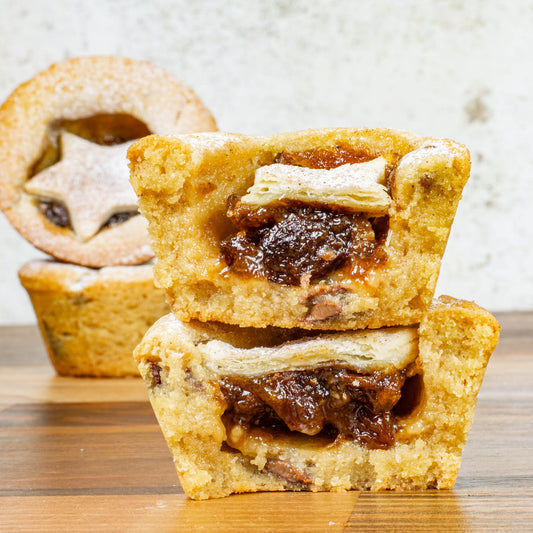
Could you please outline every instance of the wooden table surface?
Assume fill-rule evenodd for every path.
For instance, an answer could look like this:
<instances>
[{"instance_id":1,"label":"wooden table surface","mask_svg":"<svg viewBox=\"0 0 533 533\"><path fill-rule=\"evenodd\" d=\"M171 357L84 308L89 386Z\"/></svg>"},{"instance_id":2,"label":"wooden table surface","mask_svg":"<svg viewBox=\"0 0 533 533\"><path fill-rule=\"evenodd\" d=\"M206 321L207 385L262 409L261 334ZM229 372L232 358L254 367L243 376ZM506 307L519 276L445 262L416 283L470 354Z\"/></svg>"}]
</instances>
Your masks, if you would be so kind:
<instances>
[{"instance_id":1,"label":"wooden table surface","mask_svg":"<svg viewBox=\"0 0 533 533\"><path fill-rule=\"evenodd\" d=\"M187 499L181 488L169 453L149 405L145 388L140 379L78 379L57 377L49 364L37 330L34 326L0 327L0 531L108 532L121 531L259 531L263 532L418 531L533 531L533 313L510 313L497 315L503 327L501 341L489 364L457 483L453 490L387 493L268 493L232 496L224 499L198 502Z\"/></svg>"}]
</instances>

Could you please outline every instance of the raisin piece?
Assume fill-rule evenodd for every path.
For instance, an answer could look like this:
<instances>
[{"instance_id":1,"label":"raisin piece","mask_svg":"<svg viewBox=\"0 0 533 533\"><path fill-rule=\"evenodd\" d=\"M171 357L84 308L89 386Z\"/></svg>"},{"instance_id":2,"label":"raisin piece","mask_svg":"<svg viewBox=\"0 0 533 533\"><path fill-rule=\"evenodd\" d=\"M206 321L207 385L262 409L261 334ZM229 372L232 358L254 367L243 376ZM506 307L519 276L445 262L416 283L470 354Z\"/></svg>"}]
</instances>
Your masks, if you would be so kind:
<instances>
[{"instance_id":1,"label":"raisin piece","mask_svg":"<svg viewBox=\"0 0 533 533\"><path fill-rule=\"evenodd\" d=\"M59 227L71 227L70 217L67 209L62 203L53 201L43 201L38 204L39 209L44 216L53 224Z\"/></svg>"}]
</instances>

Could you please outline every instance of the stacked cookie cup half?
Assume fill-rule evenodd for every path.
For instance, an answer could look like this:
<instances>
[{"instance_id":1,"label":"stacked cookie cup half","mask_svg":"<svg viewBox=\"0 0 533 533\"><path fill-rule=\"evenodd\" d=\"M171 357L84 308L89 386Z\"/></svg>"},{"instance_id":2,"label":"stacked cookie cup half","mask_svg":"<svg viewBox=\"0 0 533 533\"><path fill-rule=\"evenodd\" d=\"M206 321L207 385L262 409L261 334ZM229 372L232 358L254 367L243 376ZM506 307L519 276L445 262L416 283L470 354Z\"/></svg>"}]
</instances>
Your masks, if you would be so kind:
<instances>
[{"instance_id":1,"label":"stacked cookie cup half","mask_svg":"<svg viewBox=\"0 0 533 533\"><path fill-rule=\"evenodd\" d=\"M162 69L146 62L111 56L77 58L57 63L16 88L0 109L0 207L13 227L27 240L50 257L31 261L19 269L19 278L31 299L51 362L59 375L120 377L139 374L131 354L150 325L169 311L164 292L154 286L151 261L153 256L145 221L138 212L137 198L130 184L126 151L133 141L149 134L180 133L217 130L214 119L193 91Z\"/></svg>"},{"instance_id":2,"label":"stacked cookie cup half","mask_svg":"<svg viewBox=\"0 0 533 533\"><path fill-rule=\"evenodd\" d=\"M457 142L384 129L329 129L258 137L221 133L144 137L129 148L131 180L148 227L157 261L154 268L156 283L166 291L172 312L152 326L134 353L186 494L197 500L235 493L277 490L315 491L450 488L455 482L485 369L498 340L499 327L492 315L475 304L448 297L433 298L441 261L459 200L470 171L469 151Z\"/></svg>"}]
</instances>

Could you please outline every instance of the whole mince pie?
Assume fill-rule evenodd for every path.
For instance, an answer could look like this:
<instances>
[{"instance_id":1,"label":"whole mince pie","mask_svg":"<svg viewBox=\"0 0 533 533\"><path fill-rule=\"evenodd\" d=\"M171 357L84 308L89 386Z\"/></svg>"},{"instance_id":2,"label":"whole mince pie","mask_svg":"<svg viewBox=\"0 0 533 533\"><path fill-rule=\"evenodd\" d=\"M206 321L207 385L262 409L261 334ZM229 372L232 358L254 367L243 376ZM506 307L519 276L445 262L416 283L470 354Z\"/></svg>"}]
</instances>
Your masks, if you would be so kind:
<instances>
[{"instance_id":1,"label":"whole mince pie","mask_svg":"<svg viewBox=\"0 0 533 533\"><path fill-rule=\"evenodd\" d=\"M43 251L62 261L90 267L144 263L153 257L145 222L138 212L137 198L129 182L127 150L134 140L153 134L174 134L217 130L214 119L193 91L161 69L146 62L117 57L80 57L58 63L16 88L0 109L0 207L14 227L31 243Z\"/></svg>"},{"instance_id":2,"label":"whole mince pie","mask_svg":"<svg viewBox=\"0 0 533 533\"><path fill-rule=\"evenodd\" d=\"M500 329L493 316L475 304L443 296L433 302L418 325L346 331L241 327L213 322L182 322L170 313L151 327L134 354L149 392L150 399L177 468L183 490L194 499L221 497L232 493L287 490L306 491L450 488L454 485L488 358L497 344Z\"/></svg>"},{"instance_id":3,"label":"whole mince pie","mask_svg":"<svg viewBox=\"0 0 533 533\"><path fill-rule=\"evenodd\" d=\"M249 327L275 327L332 330L405 325L419 322L432 299L443 254L455 212L470 170L469 151L457 142L384 129L322 129L259 137L222 133L143 137L129 148L131 181L139 198L140 212L147 218L157 261L154 273L159 284L167 291L173 312L182 320L218 321Z\"/></svg>"}]
</instances>

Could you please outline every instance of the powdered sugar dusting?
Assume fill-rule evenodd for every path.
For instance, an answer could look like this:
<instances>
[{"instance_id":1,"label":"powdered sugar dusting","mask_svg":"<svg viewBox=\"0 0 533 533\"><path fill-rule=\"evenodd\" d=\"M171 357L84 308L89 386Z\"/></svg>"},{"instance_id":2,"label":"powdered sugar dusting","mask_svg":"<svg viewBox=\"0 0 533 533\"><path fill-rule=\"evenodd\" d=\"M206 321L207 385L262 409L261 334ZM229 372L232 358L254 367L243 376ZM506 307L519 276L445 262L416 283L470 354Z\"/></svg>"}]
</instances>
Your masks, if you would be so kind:
<instances>
[{"instance_id":1,"label":"powdered sugar dusting","mask_svg":"<svg viewBox=\"0 0 533 533\"><path fill-rule=\"evenodd\" d=\"M137 198L129 182L129 173L126 157L127 148L132 143L125 143L113 146L104 146L93 143L69 133L63 133L61 137L62 159L56 164L44 170L25 184L25 191L40 198L56 200L64 203L68 210L73 229L82 241L86 241L93 237L111 216L117 213L137 210Z\"/></svg>"},{"instance_id":2,"label":"powdered sugar dusting","mask_svg":"<svg viewBox=\"0 0 533 533\"><path fill-rule=\"evenodd\" d=\"M145 244L140 247L130 254L123 257L123 262L127 264L132 264L137 263L139 259L143 260L147 257L153 256L153 252L151 247L149 244Z\"/></svg>"},{"instance_id":3,"label":"powdered sugar dusting","mask_svg":"<svg viewBox=\"0 0 533 533\"><path fill-rule=\"evenodd\" d=\"M191 134L181 136L181 139L194 149L200 149L219 150L227 148L231 141L233 141L239 136L230 136L216 132L205 132L207 133Z\"/></svg>"},{"instance_id":4,"label":"powdered sugar dusting","mask_svg":"<svg viewBox=\"0 0 533 533\"><path fill-rule=\"evenodd\" d=\"M411 164L418 166L429 163L434 158L438 156L450 159L448 165L452 165L452 155L450 150L446 144L436 140L406 154L399 162L398 166L402 165Z\"/></svg>"},{"instance_id":5,"label":"powdered sugar dusting","mask_svg":"<svg viewBox=\"0 0 533 533\"><path fill-rule=\"evenodd\" d=\"M131 283L149 280L153 279L153 266L152 262L141 264L143 265L131 265L109 266L98 269L48 260L34 260L25 264L21 270L21 272L25 278L33 278L42 280L49 279L61 285L62 289L74 293L80 293L95 283L110 282L118 282Z\"/></svg>"}]
</instances>

